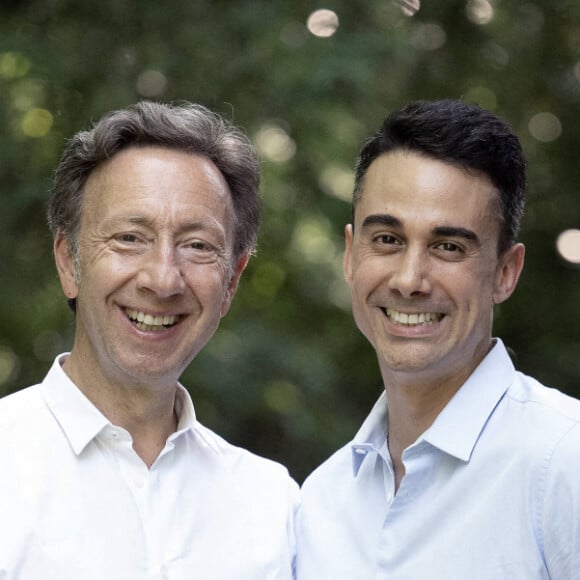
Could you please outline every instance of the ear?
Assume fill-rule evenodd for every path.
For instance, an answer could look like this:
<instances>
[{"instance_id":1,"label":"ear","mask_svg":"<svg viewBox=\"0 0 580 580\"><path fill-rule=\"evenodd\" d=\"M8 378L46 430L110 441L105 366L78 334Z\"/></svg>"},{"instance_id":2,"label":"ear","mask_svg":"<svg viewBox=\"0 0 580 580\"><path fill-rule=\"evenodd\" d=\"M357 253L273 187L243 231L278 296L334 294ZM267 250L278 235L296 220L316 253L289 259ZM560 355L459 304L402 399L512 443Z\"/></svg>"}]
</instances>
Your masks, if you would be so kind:
<instances>
[{"instance_id":1,"label":"ear","mask_svg":"<svg viewBox=\"0 0 580 580\"><path fill-rule=\"evenodd\" d=\"M343 271L346 282L350 285L352 284L352 256L353 236L354 236L352 223L345 226L345 248L343 260Z\"/></svg>"},{"instance_id":2,"label":"ear","mask_svg":"<svg viewBox=\"0 0 580 580\"><path fill-rule=\"evenodd\" d=\"M519 243L510 247L501 255L496 269L493 299L495 304L499 304L511 296L515 289L524 265L525 248L523 244Z\"/></svg>"},{"instance_id":3,"label":"ear","mask_svg":"<svg viewBox=\"0 0 580 580\"><path fill-rule=\"evenodd\" d=\"M250 256L249 252L244 252L237 260L233 274L232 274L222 302L221 313L220 312L221 318L225 316L229 310L232 301L235 294L242 274L248 263Z\"/></svg>"},{"instance_id":4,"label":"ear","mask_svg":"<svg viewBox=\"0 0 580 580\"><path fill-rule=\"evenodd\" d=\"M58 231L54 239L53 250L57 269L63 291L65 295L68 299L73 299L77 297L78 293L78 285L76 279L73 254L69 243L64 237L61 231Z\"/></svg>"}]
</instances>

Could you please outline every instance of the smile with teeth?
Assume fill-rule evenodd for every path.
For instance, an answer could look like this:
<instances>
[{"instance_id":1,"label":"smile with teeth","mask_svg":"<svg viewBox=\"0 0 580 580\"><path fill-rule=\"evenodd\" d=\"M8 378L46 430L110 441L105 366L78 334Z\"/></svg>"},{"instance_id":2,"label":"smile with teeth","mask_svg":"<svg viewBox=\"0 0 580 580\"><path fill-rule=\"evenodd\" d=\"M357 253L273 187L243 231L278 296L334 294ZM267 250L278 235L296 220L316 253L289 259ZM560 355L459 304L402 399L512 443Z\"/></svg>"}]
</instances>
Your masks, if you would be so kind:
<instances>
[{"instance_id":1,"label":"smile with teeth","mask_svg":"<svg viewBox=\"0 0 580 580\"><path fill-rule=\"evenodd\" d=\"M155 316L133 309L125 309L125 311L130 320L135 324L135 326L141 330L148 331L159 331L171 327L178 321L179 317L175 315Z\"/></svg>"},{"instance_id":2,"label":"smile with teeth","mask_svg":"<svg viewBox=\"0 0 580 580\"><path fill-rule=\"evenodd\" d=\"M400 312L390 308L383 309L389 319L399 324L408 325L417 325L437 322L443 318L444 314L440 313L428 312L413 313L411 314Z\"/></svg>"}]
</instances>

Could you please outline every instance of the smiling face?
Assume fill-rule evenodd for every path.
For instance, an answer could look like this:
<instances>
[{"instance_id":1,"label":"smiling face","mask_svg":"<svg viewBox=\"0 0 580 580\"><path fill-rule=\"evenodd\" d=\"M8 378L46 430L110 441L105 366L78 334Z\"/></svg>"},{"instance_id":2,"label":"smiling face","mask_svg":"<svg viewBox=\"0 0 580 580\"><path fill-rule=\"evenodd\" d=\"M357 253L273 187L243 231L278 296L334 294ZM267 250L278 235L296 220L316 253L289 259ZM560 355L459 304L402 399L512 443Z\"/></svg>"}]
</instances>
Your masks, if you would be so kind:
<instances>
[{"instance_id":1,"label":"smiling face","mask_svg":"<svg viewBox=\"0 0 580 580\"><path fill-rule=\"evenodd\" d=\"M353 313L358 326L376 350L385 383L396 381L400 383L449 385L449 389L456 389L462 384L489 350L491 343L493 305L507 299L515 288L523 263L523 245L517 244L498 257L499 226L497 208L497 192L487 176L411 152L397 150L378 157L370 166L364 179L361 198L356 207L354 230L350 225L346 227L345 276L353 293Z\"/></svg>"},{"instance_id":2,"label":"smiling face","mask_svg":"<svg viewBox=\"0 0 580 580\"><path fill-rule=\"evenodd\" d=\"M82 381L89 377L106 381L110 384L138 385L175 384L184 369L210 338L229 306L247 259L245 255L235 260L233 254L235 216L229 188L214 164L204 157L156 147L133 147L122 151L96 169L89 177L85 189L80 230L77 273L68 243L58 234L55 240L55 255L63 288L67 298L77 298L75 342L67 364L76 381Z\"/></svg>"}]
</instances>

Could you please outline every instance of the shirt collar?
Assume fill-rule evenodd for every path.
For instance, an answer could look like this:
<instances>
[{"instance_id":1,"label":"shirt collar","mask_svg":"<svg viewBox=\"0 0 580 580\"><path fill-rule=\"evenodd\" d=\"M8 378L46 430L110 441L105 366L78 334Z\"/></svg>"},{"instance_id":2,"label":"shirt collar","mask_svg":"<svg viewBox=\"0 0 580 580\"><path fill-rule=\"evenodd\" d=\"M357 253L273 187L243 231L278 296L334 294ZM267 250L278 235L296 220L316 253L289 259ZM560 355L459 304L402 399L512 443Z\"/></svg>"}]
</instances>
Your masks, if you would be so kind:
<instances>
[{"instance_id":1,"label":"shirt collar","mask_svg":"<svg viewBox=\"0 0 580 580\"><path fill-rule=\"evenodd\" d=\"M490 416L514 379L515 370L507 351L501 340L496 339L494 346L438 416L430 428L423 434L422 439L446 453L464 461L469 460L481 433Z\"/></svg>"},{"instance_id":2,"label":"shirt collar","mask_svg":"<svg viewBox=\"0 0 580 580\"><path fill-rule=\"evenodd\" d=\"M370 413L355 436L351 444L353 467L353 474L356 476L364 460L369 453L380 453L387 439L387 403L385 390L383 391Z\"/></svg>"},{"instance_id":3,"label":"shirt collar","mask_svg":"<svg viewBox=\"0 0 580 580\"><path fill-rule=\"evenodd\" d=\"M111 423L79 389L63 370L62 365L69 353L63 353L57 357L42 384L43 393L47 406L59 424L76 455L80 455L89 443ZM205 444L218 453L219 449L217 444L206 430L202 429L197 421L192 400L188 392L182 385L178 384L176 400L176 410L178 417L178 428L168 439L173 441L187 431L193 431L198 434Z\"/></svg>"},{"instance_id":4,"label":"shirt collar","mask_svg":"<svg viewBox=\"0 0 580 580\"><path fill-rule=\"evenodd\" d=\"M197 421L194 406L189 392L179 383L176 398L176 410L178 417L178 424L176 432L169 437L167 441L173 441L185 432L190 431L196 435L201 443L216 453L220 455L220 445L214 434L209 430L205 428Z\"/></svg>"},{"instance_id":5,"label":"shirt collar","mask_svg":"<svg viewBox=\"0 0 580 580\"><path fill-rule=\"evenodd\" d=\"M42 384L43 393L47 406L59 424L75 453L79 455L93 438L97 436L100 432L110 424L108 420L86 397L63 370L62 365L69 353L64 353L56 358Z\"/></svg>"},{"instance_id":6,"label":"shirt collar","mask_svg":"<svg viewBox=\"0 0 580 580\"><path fill-rule=\"evenodd\" d=\"M491 350L438 416L432 425L418 440L424 440L443 451L464 461L469 460L482 430L492 412L505 393L515 376L515 370L501 339L495 339L495 343ZM353 470L355 477L369 452L381 453L386 442L388 429L387 416L387 393L383 392L351 443Z\"/></svg>"}]
</instances>

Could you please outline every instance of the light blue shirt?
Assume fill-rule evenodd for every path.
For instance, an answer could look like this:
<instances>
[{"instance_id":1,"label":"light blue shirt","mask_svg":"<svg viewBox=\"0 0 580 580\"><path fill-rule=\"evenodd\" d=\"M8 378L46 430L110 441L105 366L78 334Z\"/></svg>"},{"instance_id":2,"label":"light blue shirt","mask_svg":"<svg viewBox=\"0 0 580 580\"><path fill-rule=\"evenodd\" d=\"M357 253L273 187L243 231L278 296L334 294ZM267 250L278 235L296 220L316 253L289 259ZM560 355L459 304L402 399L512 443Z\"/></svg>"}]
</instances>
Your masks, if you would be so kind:
<instances>
[{"instance_id":1,"label":"light blue shirt","mask_svg":"<svg viewBox=\"0 0 580 580\"><path fill-rule=\"evenodd\" d=\"M429 428L402 454L406 472L396 496L394 492L394 473L387 446L387 400L383 393L352 442L338 451L309 477L303 487L298 543L297 580L580 580L580 401L548 388L515 370L500 340Z\"/></svg>"}]
</instances>

